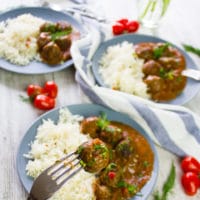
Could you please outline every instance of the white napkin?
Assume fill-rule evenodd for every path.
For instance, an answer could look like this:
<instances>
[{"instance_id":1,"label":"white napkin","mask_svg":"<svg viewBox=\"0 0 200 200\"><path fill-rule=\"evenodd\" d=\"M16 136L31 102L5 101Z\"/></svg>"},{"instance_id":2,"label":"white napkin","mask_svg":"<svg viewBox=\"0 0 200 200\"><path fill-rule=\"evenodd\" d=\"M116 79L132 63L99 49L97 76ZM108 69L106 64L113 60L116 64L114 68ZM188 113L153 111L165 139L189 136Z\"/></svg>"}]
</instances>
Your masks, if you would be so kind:
<instances>
[{"instance_id":1,"label":"white napkin","mask_svg":"<svg viewBox=\"0 0 200 200\"><path fill-rule=\"evenodd\" d=\"M156 103L136 96L117 91L107 88L101 87L96 85L93 75L91 72L91 58L101 41L108 39L112 34L104 35L102 30L107 33L110 32L104 27L99 28L95 27L95 28L90 29L88 35L84 38L76 42L74 42L71 48L71 52L77 72L76 75L76 79L81 88L90 99L92 102L112 108L114 110L128 114L133 119L144 128L154 142L169 151L181 157L188 155L194 156L198 159L200 155L200 117L185 107L173 105Z\"/></svg>"}]
</instances>

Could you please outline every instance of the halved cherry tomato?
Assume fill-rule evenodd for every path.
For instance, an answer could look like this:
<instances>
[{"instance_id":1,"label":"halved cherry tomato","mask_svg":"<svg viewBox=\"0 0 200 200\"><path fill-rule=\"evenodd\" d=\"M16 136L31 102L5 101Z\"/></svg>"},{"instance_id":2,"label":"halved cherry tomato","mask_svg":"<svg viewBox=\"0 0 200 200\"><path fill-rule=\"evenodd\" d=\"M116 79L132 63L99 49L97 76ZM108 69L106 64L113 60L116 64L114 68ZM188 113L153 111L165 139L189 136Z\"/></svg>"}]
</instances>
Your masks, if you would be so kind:
<instances>
[{"instance_id":1,"label":"halved cherry tomato","mask_svg":"<svg viewBox=\"0 0 200 200\"><path fill-rule=\"evenodd\" d=\"M190 156L186 156L181 162L181 167L184 172L193 172L197 174L200 174L200 164L194 157Z\"/></svg>"},{"instance_id":2,"label":"halved cherry tomato","mask_svg":"<svg viewBox=\"0 0 200 200\"><path fill-rule=\"evenodd\" d=\"M53 81L47 81L44 86L44 93L48 95L48 96L52 98L56 98L57 96L58 91L58 87L56 83Z\"/></svg>"},{"instance_id":3,"label":"halved cherry tomato","mask_svg":"<svg viewBox=\"0 0 200 200\"><path fill-rule=\"evenodd\" d=\"M182 179L181 178L182 185L186 194L192 196L196 194L199 186L199 179L197 174L193 172L185 172L187 173L183 174Z\"/></svg>"},{"instance_id":4,"label":"halved cherry tomato","mask_svg":"<svg viewBox=\"0 0 200 200\"><path fill-rule=\"evenodd\" d=\"M119 23L123 25L124 27L124 29L126 29L128 21L130 21L126 18L121 18L123 19L117 20L117 23Z\"/></svg>"},{"instance_id":5,"label":"halved cherry tomato","mask_svg":"<svg viewBox=\"0 0 200 200\"><path fill-rule=\"evenodd\" d=\"M41 86L33 84L32 84L28 85L28 86L26 90L28 96L32 99L33 99L38 95L43 93L43 88Z\"/></svg>"},{"instance_id":6,"label":"halved cherry tomato","mask_svg":"<svg viewBox=\"0 0 200 200\"><path fill-rule=\"evenodd\" d=\"M125 25L127 26L127 30L129 33L136 32L138 30L139 26L139 22L137 21L130 21Z\"/></svg>"},{"instance_id":7,"label":"halved cherry tomato","mask_svg":"<svg viewBox=\"0 0 200 200\"><path fill-rule=\"evenodd\" d=\"M110 179L114 179L116 175L116 173L112 171L110 171L109 173L108 171L108 176Z\"/></svg>"},{"instance_id":8,"label":"halved cherry tomato","mask_svg":"<svg viewBox=\"0 0 200 200\"><path fill-rule=\"evenodd\" d=\"M55 107L55 104L56 102L54 98L49 98L51 97L44 95L46 94L40 94L36 96L33 103L34 103L34 106L39 109L43 110L47 110L51 109Z\"/></svg>"},{"instance_id":9,"label":"halved cherry tomato","mask_svg":"<svg viewBox=\"0 0 200 200\"><path fill-rule=\"evenodd\" d=\"M124 25L119 23L117 23L112 26L112 31L114 35L119 35L123 33L125 29Z\"/></svg>"}]
</instances>

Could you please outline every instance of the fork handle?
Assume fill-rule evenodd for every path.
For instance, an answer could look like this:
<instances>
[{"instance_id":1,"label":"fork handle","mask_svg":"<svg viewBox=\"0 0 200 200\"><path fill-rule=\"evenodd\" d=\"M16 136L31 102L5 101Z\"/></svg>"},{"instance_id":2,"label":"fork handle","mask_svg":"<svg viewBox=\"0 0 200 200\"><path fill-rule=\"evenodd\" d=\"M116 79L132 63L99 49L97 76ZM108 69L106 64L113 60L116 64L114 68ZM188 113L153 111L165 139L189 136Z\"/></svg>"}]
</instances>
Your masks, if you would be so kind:
<instances>
[{"instance_id":1,"label":"fork handle","mask_svg":"<svg viewBox=\"0 0 200 200\"><path fill-rule=\"evenodd\" d=\"M30 195L29 195L27 199L28 200L37 200L37 199L33 197Z\"/></svg>"}]
</instances>

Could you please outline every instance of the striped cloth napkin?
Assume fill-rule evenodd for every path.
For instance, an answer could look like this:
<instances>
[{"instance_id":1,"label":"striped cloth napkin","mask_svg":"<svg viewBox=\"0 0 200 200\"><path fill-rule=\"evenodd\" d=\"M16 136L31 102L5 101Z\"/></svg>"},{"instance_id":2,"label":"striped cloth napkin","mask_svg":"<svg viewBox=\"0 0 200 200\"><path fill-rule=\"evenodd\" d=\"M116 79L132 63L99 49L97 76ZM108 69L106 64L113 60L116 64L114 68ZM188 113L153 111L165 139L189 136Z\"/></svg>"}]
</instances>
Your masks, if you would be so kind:
<instances>
[{"instance_id":1,"label":"striped cloth napkin","mask_svg":"<svg viewBox=\"0 0 200 200\"><path fill-rule=\"evenodd\" d=\"M91 59L100 42L101 42L111 37L111 34L103 34L109 32L106 27L90 28L86 37L74 43L71 48L71 52L77 72L76 73L76 80L85 94L89 97L92 102L109 107L116 111L126 113L139 124L143 127L155 143L159 145L163 148L181 157L188 155L194 156L198 159L200 156L200 117L198 116L190 110L182 106L156 103L139 97L96 85L95 80L91 71Z\"/></svg>"}]
</instances>

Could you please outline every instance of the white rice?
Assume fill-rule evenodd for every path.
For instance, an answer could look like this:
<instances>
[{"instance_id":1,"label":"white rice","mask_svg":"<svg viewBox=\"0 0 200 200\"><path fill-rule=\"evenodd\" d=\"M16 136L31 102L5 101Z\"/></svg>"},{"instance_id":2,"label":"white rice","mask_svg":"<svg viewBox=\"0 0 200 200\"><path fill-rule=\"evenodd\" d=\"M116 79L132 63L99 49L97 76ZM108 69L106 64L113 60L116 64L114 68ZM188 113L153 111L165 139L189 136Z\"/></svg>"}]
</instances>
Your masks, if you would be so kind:
<instances>
[{"instance_id":1,"label":"white rice","mask_svg":"<svg viewBox=\"0 0 200 200\"><path fill-rule=\"evenodd\" d=\"M108 47L108 48L105 53L102 57L100 61L100 65L99 72L104 80L105 84L111 88L115 89L132 94L145 98L150 98L150 96L147 92L147 86L143 81L142 79L144 75L142 71L142 66L144 62L143 59L139 59L135 53L133 44L126 41L122 43L115 45Z\"/></svg>"},{"instance_id":2,"label":"white rice","mask_svg":"<svg viewBox=\"0 0 200 200\"><path fill-rule=\"evenodd\" d=\"M52 120L47 120L43 121L43 124L38 127L37 133L35 139L31 145L31 149L26 157L30 158L26 167L27 173L31 177L35 178L45 169L68 153L76 150L78 146L89 139L89 136L80 133L80 127L79 123L80 117L74 116L71 115L68 110L60 110L60 116L59 121L56 125ZM51 200L95 200L95 195L94 197L92 185L95 179L95 176L82 170L68 181L59 191L55 193Z\"/></svg>"},{"instance_id":3,"label":"white rice","mask_svg":"<svg viewBox=\"0 0 200 200\"><path fill-rule=\"evenodd\" d=\"M26 65L30 63L33 59L38 59L36 38L39 34L39 30L40 26L44 23L44 20L40 18L34 16L30 14L23 14L15 18L6 20L6 21L0 23L0 57L5 59L11 62L12 63L19 65Z\"/></svg>"}]
</instances>

